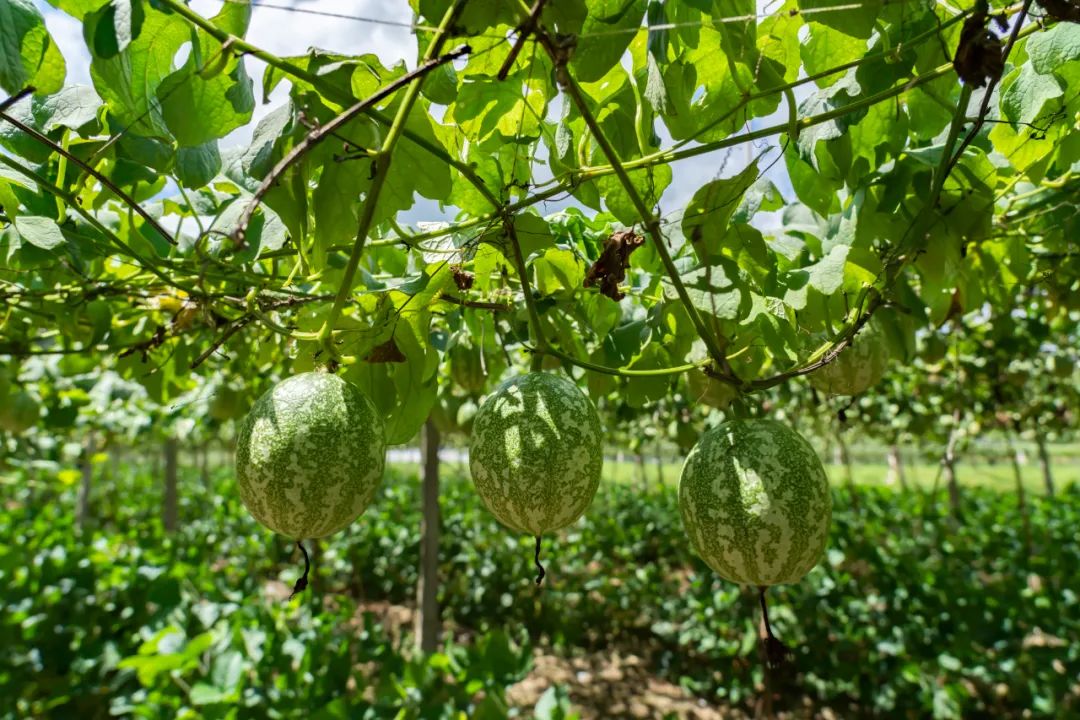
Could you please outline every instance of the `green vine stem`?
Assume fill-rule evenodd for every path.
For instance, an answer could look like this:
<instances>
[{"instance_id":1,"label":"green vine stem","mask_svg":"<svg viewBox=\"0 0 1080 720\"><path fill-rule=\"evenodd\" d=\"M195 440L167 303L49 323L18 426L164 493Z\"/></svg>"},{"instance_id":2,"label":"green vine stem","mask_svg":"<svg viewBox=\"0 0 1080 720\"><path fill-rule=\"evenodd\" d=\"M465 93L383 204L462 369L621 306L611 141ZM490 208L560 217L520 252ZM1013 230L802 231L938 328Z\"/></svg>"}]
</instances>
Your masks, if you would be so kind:
<instances>
[{"instance_id":1,"label":"green vine stem","mask_svg":"<svg viewBox=\"0 0 1080 720\"><path fill-rule=\"evenodd\" d=\"M291 77L301 80L315 88L320 94L346 107L356 103L359 99L326 83L316 75L249 42L219 28L206 18L193 11L178 0L159 0L161 6L177 13L222 43L227 44L237 52L253 56ZM459 160L418 134L406 128L399 131L404 137L436 158L457 170L495 209L502 205L469 164ZM385 126L393 126L393 120L384 113L374 108L367 108L364 114Z\"/></svg>"},{"instance_id":2,"label":"green vine stem","mask_svg":"<svg viewBox=\"0 0 1080 720\"><path fill-rule=\"evenodd\" d=\"M542 350L538 348L526 348L531 352L551 355L559 358L573 365L584 369L603 374L622 377L653 377L669 375L678 375L696 369L701 369L712 360L703 361L665 368L636 369L628 368L614 368L582 360L555 348L549 346Z\"/></svg>"},{"instance_id":3,"label":"green vine stem","mask_svg":"<svg viewBox=\"0 0 1080 720\"><path fill-rule=\"evenodd\" d=\"M932 216L932 210L936 207L948 176L952 168L953 149L958 141L972 93L971 85L963 85L961 91L939 163L935 169L930 194L917 216L885 265L881 290L871 285L864 287L855 304L855 316L842 329L837 337L813 353L802 367L768 378L750 383L753 389L765 389L820 368L834 359L853 341L854 337L881 305L884 299L882 292L891 287L906 264L916 254L907 252L905 241L910 234L916 243L923 240Z\"/></svg>"},{"instance_id":4,"label":"green vine stem","mask_svg":"<svg viewBox=\"0 0 1080 720\"><path fill-rule=\"evenodd\" d=\"M547 352L547 343L543 330L539 313L532 292L525 261L520 242L513 224L513 216L504 213L503 222L513 253L515 263L522 286L522 291L529 316L533 339L536 345L535 352L542 353ZM534 361L532 370L537 370L538 363Z\"/></svg>"},{"instance_id":5,"label":"green vine stem","mask_svg":"<svg viewBox=\"0 0 1080 720\"><path fill-rule=\"evenodd\" d=\"M288 169L294 165L323 140L330 136L356 116L410 83L419 83L425 75L436 68L461 56L470 51L469 45L465 45L453 52L426 60L411 71L384 86L367 98L352 105L324 124L311 131L280 160L265 177L252 195L233 233L238 242L244 243L246 231L255 211L265 195L280 179ZM378 156L377 152L371 155L373 162Z\"/></svg>"},{"instance_id":6,"label":"green vine stem","mask_svg":"<svg viewBox=\"0 0 1080 720\"><path fill-rule=\"evenodd\" d=\"M423 76L415 79L405 90L398 110L377 155L371 157L375 173L366 195L355 240L334 301L317 338L331 359L339 358L332 340L332 332L351 291L353 281L366 240L372 226L379 197L391 164L393 149L403 133L407 119L420 92L423 80ZM448 9L424 55L421 64L428 63L437 57L467 0L455 0L454 4Z\"/></svg>"},{"instance_id":7,"label":"green vine stem","mask_svg":"<svg viewBox=\"0 0 1080 720\"><path fill-rule=\"evenodd\" d=\"M106 176L93 168L68 150L66 146L58 144L35 129L10 116L6 112L0 111L0 117L37 142L47 147L52 151L60 155L62 161L69 161L77 165L85 172L91 175L126 204L130 209L138 214L164 239L172 245L177 246L177 240L167 231L127 193L122 190ZM58 176L62 182L63 173Z\"/></svg>"},{"instance_id":8,"label":"green vine stem","mask_svg":"<svg viewBox=\"0 0 1080 720\"><path fill-rule=\"evenodd\" d=\"M44 177L0 152L0 162L35 181L39 187L64 200L69 208L73 209L128 257L133 259L167 286L182 290L192 297L197 297L202 294L195 288L179 283L162 272L157 264L139 254L79 203L78 199L69 192L53 184Z\"/></svg>"},{"instance_id":9,"label":"green vine stem","mask_svg":"<svg viewBox=\"0 0 1080 720\"><path fill-rule=\"evenodd\" d=\"M707 327L691 301L660 230L660 221L647 206L638 192L614 149L601 129L584 96L560 59L559 53L550 38L541 27L537 26L535 33L548 52L556 66L556 73L559 83L581 114L593 137L601 149L635 208L653 242L658 255L688 315L718 368L727 370L726 360L714 334Z\"/></svg>"},{"instance_id":10,"label":"green vine stem","mask_svg":"<svg viewBox=\"0 0 1080 720\"><path fill-rule=\"evenodd\" d=\"M777 124L749 132L731 136L715 142L681 151L670 148L646 157L622 163L622 167L627 170L663 164L764 139L783 133L800 132L808 128L837 119L902 94L946 75L953 70L949 62L910 81L842 107L798 120L794 129L789 118ZM565 172L549 181L552 186L505 207L505 211L516 214L523 210L566 193L568 179L578 184L614 174L614 167L608 166L597 166ZM500 210L473 217L448 227L413 234L409 240L416 242L443 237L455 233L498 222L504 210ZM285 249L261 256L265 258L295 255L295 250ZM334 251L348 250L348 246L334 245L330 249ZM392 244L396 239L385 244Z\"/></svg>"}]
</instances>

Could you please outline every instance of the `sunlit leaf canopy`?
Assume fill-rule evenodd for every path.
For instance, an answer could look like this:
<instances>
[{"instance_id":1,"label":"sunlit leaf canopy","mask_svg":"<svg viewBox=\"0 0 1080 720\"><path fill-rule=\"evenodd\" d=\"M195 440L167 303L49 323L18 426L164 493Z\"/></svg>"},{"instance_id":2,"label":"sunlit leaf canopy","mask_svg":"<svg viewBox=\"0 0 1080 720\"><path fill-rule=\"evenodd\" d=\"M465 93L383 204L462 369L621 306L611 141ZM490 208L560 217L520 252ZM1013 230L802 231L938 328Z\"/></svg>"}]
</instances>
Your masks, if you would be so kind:
<instances>
[{"instance_id":1,"label":"sunlit leaf canopy","mask_svg":"<svg viewBox=\"0 0 1080 720\"><path fill-rule=\"evenodd\" d=\"M597 399L616 394L636 408L665 397L693 371L747 393L781 385L833 359L871 320L902 359L920 330L990 305L1009 307L1020 290L1036 285L1051 305L1078 306L1080 28L1033 3L813 2L574 0L545 3L411 0L420 55L413 64L387 63L357 44L278 58L246 35L253 6L231 0L210 18L175 0L49 0L83 22L93 88L66 84L64 60L30 0L0 0L0 85L8 94L0 123L0 294L4 299L0 354L14 368L31 355L53 356L55 371L72 376L110 368L163 404L215 378L233 377L253 391L275 376L329 365L366 391L387 418L390 441L407 441L431 411L447 357L469 392L481 392L511 368L565 366ZM714 162L719 172L682 207L670 207L663 193L686 162ZM254 110L278 86L288 87L288 100L259 120L246 147L223 147L222 137L251 124ZM408 225L401 217L422 197L439 203L449 220ZM751 148L745 168L722 167L731 148ZM545 201L568 199L574 207L544 216ZM250 56L268 65L261 79L247 74Z\"/></svg>"}]
</instances>

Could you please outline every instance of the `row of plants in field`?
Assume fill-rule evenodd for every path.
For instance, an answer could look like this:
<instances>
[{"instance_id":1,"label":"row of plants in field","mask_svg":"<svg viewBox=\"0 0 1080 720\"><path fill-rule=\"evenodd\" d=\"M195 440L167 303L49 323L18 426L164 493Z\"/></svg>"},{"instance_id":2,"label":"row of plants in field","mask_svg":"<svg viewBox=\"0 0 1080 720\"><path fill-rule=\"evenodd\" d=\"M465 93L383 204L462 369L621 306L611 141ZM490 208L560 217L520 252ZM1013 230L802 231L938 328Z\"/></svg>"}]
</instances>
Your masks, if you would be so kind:
<instances>
[{"instance_id":1,"label":"row of plants in field","mask_svg":"<svg viewBox=\"0 0 1080 720\"><path fill-rule=\"evenodd\" d=\"M179 535L165 536L152 504L110 503L146 488L118 483L117 494L99 505L104 520L96 531L79 534L69 505L35 502L23 491L3 510L0 571L6 589L0 613L0 718L50 717L231 718L297 717L327 718L438 717L506 717L505 688L525 675L532 664L526 637L491 631L467 646L450 643L437 655L422 658L406 651L408 640L361 611L356 600L345 594L306 596L306 603L291 605L264 598L265 578L283 558L275 545L267 553L267 538L232 504L213 503L205 492L195 493L184 504L185 523Z\"/></svg>"},{"instance_id":2,"label":"row of plants in field","mask_svg":"<svg viewBox=\"0 0 1080 720\"><path fill-rule=\"evenodd\" d=\"M3 509L0 567L6 592L0 625L2 710L12 717L79 711L171 718L183 708L202 717L257 717L304 708L333 718L346 707L368 709L372 716L404 707L406 717L499 716L506 714L505 688L528 673L532 644L570 653L613 647L647 656L658 672L712 703L749 705L763 679L752 612L757 596L716 578L684 543L673 490L602 484L593 511L550 544L547 585L534 588L527 539L511 537L486 513L466 483L456 480L444 484L441 601L453 641L426 661L411 653L400 628L382 627L360 612L374 603L412 604L419 560L419 500L414 479L393 470L372 509L348 530L318 544L312 580L317 591L291 604L266 589L269 577L288 585L298 572L292 545L261 531L235 500L214 503L206 488L186 487L180 533L166 538L144 476L114 481L115 493L96 502L98 527L81 536L74 530L71 495L29 498L25 488ZM801 582L774 596L773 624L797 652L787 672L774 678L784 702L793 707L804 700L841 711L957 717L969 713L1075 713L1080 650L1066 641L1080 630L1080 601L1070 580L1080 574L1080 551L1069 541L1080 518L1080 497L1073 486L1056 502L1036 503L1029 537L1024 536L1013 497L973 491L965 524L949 527L932 498L916 493L861 489L857 511L844 491L836 494L833 530L826 559ZM235 497L220 477L221 497Z\"/></svg>"}]
</instances>

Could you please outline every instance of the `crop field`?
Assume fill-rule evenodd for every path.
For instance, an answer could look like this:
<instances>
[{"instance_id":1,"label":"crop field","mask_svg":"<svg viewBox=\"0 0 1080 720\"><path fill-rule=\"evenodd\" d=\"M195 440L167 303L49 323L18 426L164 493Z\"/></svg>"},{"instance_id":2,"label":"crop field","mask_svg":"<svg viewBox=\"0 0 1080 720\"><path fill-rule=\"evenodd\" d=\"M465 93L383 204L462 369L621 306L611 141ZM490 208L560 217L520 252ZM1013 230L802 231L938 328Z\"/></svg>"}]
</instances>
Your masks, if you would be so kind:
<instances>
[{"instance_id":1,"label":"crop field","mask_svg":"<svg viewBox=\"0 0 1080 720\"><path fill-rule=\"evenodd\" d=\"M0 0L0 720L834 720L841 718L1074 720L1080 710L1080 0Z\"/></svg>"},{"instance_id":2,"label":"crop field","mask_svg":"<svg viewBox=\"0 0 1080 720\"><path fill-rule=\"evenodd\" d=\"M263 717L308 712L314 717L427 717L444 709L485 716L605 717L607 712L712 718L753 712L763 679L756 657L755 596L714 577L683 541L674 489L603 482L593 512L543 549L549 578L535 588L530 544L507 535L484 511L467 481L451 473L444 484L440 600L445 622L443 650L425 659L410 651L420 540L419 477L395 467L372 509L347 531L315 546L311 599L297 604L284 600L301 565L291 544L267 537L236 500L229 469L214 470L209 488L191 471L181 476L180 532L170 537L162 531L158 483L135 468L120 467L93 501L94 525L80 532L75 522L76 493L25 487L9 492L0 517L0 566L5 588L0 716L107 717L137 711L141 717ZM1080 487L1065 488L1056 503L1033 499L1029 545L1010 495L974 489L963 527L949 525L945 500L873 486L860 488L857 506L843 488L834 491L834 522L827 555L803 582L778 592L772 622L795 651L794 672L781 679L777 712L864 715L1002 715L1030 708L1063 718L1080 710L1080 656L1070 639L1080 634L1079 549L1073 541L1080 516Z\"/></svg>"}]
</instances>

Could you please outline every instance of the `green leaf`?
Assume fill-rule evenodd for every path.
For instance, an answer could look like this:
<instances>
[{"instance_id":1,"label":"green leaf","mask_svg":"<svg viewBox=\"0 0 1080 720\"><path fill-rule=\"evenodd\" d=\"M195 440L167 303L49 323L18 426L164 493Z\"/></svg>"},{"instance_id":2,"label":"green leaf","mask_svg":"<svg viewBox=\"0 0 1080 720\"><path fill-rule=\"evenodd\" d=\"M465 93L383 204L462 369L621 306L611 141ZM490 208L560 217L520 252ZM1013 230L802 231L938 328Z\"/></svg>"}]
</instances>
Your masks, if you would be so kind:
<instances>
[{"instance_id":1,"label":"green leaf","mask_svg":"<svg viewBox=\"0 0 1080 720\"><path fill-rule=\"evenodd\" d=\"M755 160L736 176L730 178L713 180L697 190L685 211L682 223L683 233L703 262L708 262L708 258L721 250L721 245L727 233L729 220L742 201L747 189L757 181L758 175L757 164Z\"/></svg>"},{"instance_id":2,"label":"green leaf","mask_svg":"<svg viewBox=\"0 0 1080 720\"><path fill-rule=\"evenodd\" d=\"M517 12L514 4L499 0L478 0L466 4L458 23L467 34L479 34L500 24L511 25L518 21ZM432 25L438 25L451 5L451 0L409 0L410 4L416 12Z\"/></svg>"},{"instance_id":3,"label":"green leaf","mask_svg":"<svg viewBox=\"0 0 1080 720\"><path fill-rule=\"evenodd\" d=\"M753 87L755 75L745 65L727 62L724 54L715 50L722 38L720 33L702 27L702 42L691 52L685 53L679 60L669 63L664 72L664 80L673 111L662 118L673 138L679 140L693 138L700 141L712 141L719 140L738 130L746 120L746 113L735 111L740 107L743 87Z\"/></svg>"},{"instance_id":4,"label":"green leaf","mask_svg":"<svg viewBox=\"0 0 1080 720\"><path fill-rule=\"evenodd\" d=\"M102 58L110 58L125 50L140 33L145 16L141 0L110 0L106 5L91 13L84 19L84 36L87 46L91 48L95 55Z\"/></svg>"},{"instance_id":5,"label":"green leaf","mask_svg":"<svg viewBox=\"0 0 1080 720\"><path fill-rule=\"evenodd\" d=\"M570 250L559 248L551 248L533 263L536 280L537 291L544 296L559 293L571 294L582 285L585 274L585 269L581 260Z\"/></svg>"},{"instance_id":6,"label":"green leaf","mask_svg":"<svg viewBox=\"0 0 1080 720\"><path fill-rule=\"evenodd\" d=\"M1040 74L1052 74L1067 62L1080 59L1080 24L1065 22L1059 22L1048 29L1037 33L1026 41L1026 50L1032 67Z\"/></svg>"},{"instance_id":7,"label":"green leaf","mask_svg":"<svg viewBox=\"0 0 1080 720\"><path fill-rule=\"evenodd\" d=\"M110 0L47 0L50 5L57 8L79 20L83 20L86 15L99 9L108 3Z\"/></svg>"},{"instance_id":8,"label":"green leaf","mask_svg":"<svg viewBox=\"0 0 1080 720\"><path fill-rule=\"evenodd\" d=\"M245 236L247 248L243 257L250 259L256 257L258 253L280 249L288 237L288 231L280 218L273 212L268 212L264 206L254 213ZM250 199L249 195L242 195L231 201L215 219L211 227L209 246L212 252L217 252L220 247L232 247L233 242L231 237Z\"/></svg>"},{"instance_id":9,"label":"green leaf","mask_svg":"<svg viewBox=\"0 0 1080 720\"><path fill-rule=\"evenodd\" d=\"M224 702L228 699L228 695L217 688L202 682L194 684L191 688L189 695L189 699L192 705L197 707Z\"/></svg>"},{"instance_id":10,"label":"green leaf","mask_svg":"<svg viewBox=\"0 0 1080 720\"><path fill-rule=\"evenodd\" d=\"M828 121L800 130L796 145L802 157L813 166L820 171L821 156L817 152L819 142L841 138L845 135L849 127L861 121L868 111L864 108ZM861 90L853 71L849 71L844 77L829 88L823 88L817 91L800 104L798 111L800 117L812 116L843 108L853 103L859 98Z\"/></svg>"},{"instance_id":11,"label":"green leaf","mask_svg":"<svg viewBox=\"0 0 1080 720\"><path fill-rule=\"evenodd\" d=\"M955 112L955 101L952 94L957 84L954 77L947 76L922 84L907 94L907 106L912 132L918 140L929 140L934 138L949 125Z\"/></svg>"},{"instance_id":12,"label":"green leaf","mask_svg":"<svg viewBox=\"0 0 1080 720\"><path fill-rule=\"evenodd\" d=\"M823 178L810 163L803 159L794 147L789 145L784 154L785 162L793 188L798 198L808 207L820 215L827 216L838 203L836 192L841 185L833 180Z\"/></svg>"},{"instance_id":13,"label":"green leaf","mask_svg":"<svg viewBox=\"0 0 1080 720\"><path fill-rule=\"evenodd\" d=\"M38 94L50 94L62 88L66 73L66 65L63 56L47 30L42 16L29 0L0 0L0 88L11 94L32 86Z\"/></svg>"},{"instance_id":14,"label":"green leaf","mask_svg":"<svg viewBox=\"0 0 1080 720\"><path fill-rule=\"evenodd\" d=\"M37 127L45 133L49 133L58 128L63 127L78 131L96 122L103 102L92 87L83 85L68 85L57 93L41 98L35 98L33 104L33 114Z\"/></svg>"},{"instance_id":15,"label":"green leaf","mask_svg":"<svg viewBox=\"0 0 1080 720\"><path fill-rule=\"evenodd\" d=\"M844 0L799 0L799 6L802 11L803 17L857 38L869 38L885 0L869 0L853 4Z\"/></svg>"},{"instance_id":16,"label":"green leaf","mask_svg":"<svg viewBox=\"0 0 1080 720\"><path fill-rule=\"evenodd\" d=\"M384 417L387 444L402 444L412 439L428 417L437 398L437 383L435 377L439 360L437 351L430 345L428 334L431 316L427 311L408 314L394 326L392 338L397 348L406 358L406 362L357 362L350 367L345 376L367 394Z\"/></svg>"},{"instance_id":17,"label":"green leaf","mask_svg":"<svg viewBox=\"0 0 1080 720\"><path fill-rule=\"evenodd\" d=\"M672 375L658 375L656 376L640 376L628 378L626 382L627 392L625 396L628 403L633 407L642 407L648 403L657 401L662 399L669 393L672 382ZM670 366L672 362L670 355L659 343L653 342L644 347L639 355L629 367L638 370L645 370L656 369Z\"/></svg>"},{"instance_id":18,"label":"green leaf","mask_svg":"<svg viewBox=\"0 0 1080 720\"><path fill-rule=\"evenodd\" d=\"M1059 80L1052 75L1041 74L1035 70L1032 64L1024 64L1018 71L1011 74L1003 84L1000 103L1004 116L1016 122L1037 124L1037 120L1050 121L1044 109L1049 102L1061 97L1065 92Z\"/></svg>"},{"instance_id":19,"label":"green leaf","mask_svg":"<svg viewBox=\"0 0 1080 720\"><path fill-rule=\"evenodd\" d=\"M830 295L837 291L842 285L844 280L846 263L849 247L844 245L835 245L828 254L816 263L804 269L808 274L808 284L825 295Z\"/></svg>"},{"instance_id":20,"label":"green leaf","mask_svg":"<svg viewBox=\"0 0 1080 720\"><path fill-rule=\"evenodd\" d=\"M34 246L46 250L51 250L66 242L61 230L54 220L49 217L21 215L15 219L14 224L22 239Z\"/></svg>"},{"instance_id":21,"label":"green leaf","mask_svg":"<svg viewBox=\"0 0 1080 720\"><path fill-rule=\"evenodd\" d=\"M178 148L176 159L176 174L180 184L187 188L198 188L207 185L218 173L221 167L221 159L216 141L208 141L207 143L194 147L188 147L182 146Z\"/></svg>"},{"instance_id":22,"label":"green leaf","mask_svg":"<svg viewBox=\"0 0 1080 720\"><path fill-rule=\"evenodd\" d=\"M312 196L312 209L315 220L315 249L311 259L314 269L323 269L330 246L338 244L350 244L355 240L358 226L360 197L370 186L370 160L356 160L347 162L328 162L324 167L318 184Z\"/></svg>"},{"instance_id":23,"label":"green leaf","mask_svg":"<svg viewBox=\"0 0 1080 720\"><path fill-rule=\"evenodd\" d=\"M292 128L292 108L288 103L270 112L257 124L250 143L242 154L242 169L252 177L261 180L272 168L275 162L280 159L282 153L277 150L277 146Z\"/></svg>"},{"instance_id":24,"label":"green leaf","mask_svg":"<svg viewBox=\"0 0 1080 720\"><path fill-rule=\"evenodd\" d=\"M163 121L181 146L197 146L223 137L250 120L255 104L252 81L247 75L242 55L238 57L207 33L199 31L198 42L183 66L162 80L154 93L160 102ZM245 3L226 2L212 21L234 35L242 37L250 20L251 6ZM222 52L228 53L226 62L220 62Z\"/></svg>"},{"instance_id":25,"label":"green leaf","mask_svg":"<svg viewBox=\"0 0 1080 720\"><path fill-rule=\"evenodd\" d=\"M700 268L691 272L682 274L681 278L691 302L698 310L721 319L736 320L746 315L750 308L751 300L749 292L742 284L738 276L737 268L731 267L732 263L724 263L720 265ZM665 277L662 282L664 297L670 301L678 301L678 293L669 279Z\"/></svg>"},{"instance_id":26,"label":"green leaf","mask_svg":"<svg viewBox=\"0 0 1080 720\"><path fill-rule=\"evenodd\" d=\"M831 69L862 57L867 51L867 40L855 37L818 22L808 22L807 26L809 30L809 37L800 47L801 57L807 74L812 75ZM843 74L832 74L815 81L821 87L828 87L842 78Z\"/></svg>"},{"instance_id":27,"label":"green leaf","mask_svg":"<svg viewBox=\"0 0 1080 720\"><path fill-rule=\"evenodd\" d=\"M499 80L481 76L474 76L462 84L449 114L471 141L482 142L497 132L504 139L536 138L540 136L541 121L546 112L546 100L538 80L525 83Z\"/></svg>"},{"instance_id":28,"label":"green leaf","mask_svg":"<svg viewBox=\"0 0 1080 720\"><path fill-rule=\"evenodd\" d=\"M169 131L164 120L157 90L173 71L173 59L180 47L190 39L189 26L180 16L147 9L142 27L142 31L121 53L107 58L94 55L92 47L91 74L95 89L111 110L120 127L147 136L169 136Z\"/></svg>"},{"instance_id":29,"label":"green leaf","mask_svg":"<svg viewBox=\"0 0 1080 720\"><path fill-rule=\"evenodd\" d=\"M547 222L534 211L530 210L519 214L514 217L514 227L524 258L528 259L532 254L555 245L555 239Z\"/></svg>"},{"instance_id":30,"label":"green leaf","mask_svg":"<svg viewBox=\"0 0 1080 720\"><path fill-rule=\"evenodd\" d=\"M240 652L233 650L222 654L214 659L211 671L211 679L215 686L229 693L235 692L239 687L243 679L244 667L244 657Z\"/></svg>"},{"instance_id":31,"label":"green leaf","mask_svg":"<svg viewBox=\"0 0 1080 720\"><path fill-rule=\"evenodd\" d=\"M641 24L647 4L645 0L586 0L587 14L568 66L580 82L593 82L598 80L617 64L635 36L635 32Z\"/></svg>"},{"instance_id":32,"label":"green leaf","mask_svg":"<svg viewBox=\"0 0 1080 720\"><path fill-rule=\"evenodd\" d=\"M395 146L392 161L380 199L376 217L376 223L392 216L394 212L412 207L416 194L442 202L447 201L453 189L450 167L410 140L404 139ZM416 109L406 121L406 128L436 147L444 147L438 133L439 127L427 112L427 101L419 100Z\"/></svg>"},{"instance_id":33,"label":"green leaf","mask_svg":"<svg viewBox=\"0 0 1080 720\"><path fill-rule=\"evenodd\" d=\"M5 121L0 121L0 145L21 157L38 163L46 163L50 155L50 149L29 136L13 124ZM37 125L33 113L35 98L26 97L9 107L6 113L13 118L25 124L32 126ZM9 170L4 164L3 169Z\"/></svg>"},{"instance_id":34,"label":"green leaf","mask_svg":"<svg viewBox=\"0 0 1080 720\"><path fill-rule=\"evenodd\" d=\"M595 180L595 185L599 190L607 208L618 221L626 225L632 225L641 221L641 214L637 209L619 178L614 175L608 175ZM664 191L670 185L672 178L672 170L669 164L634 169L627 172L633 186L646 207L652 207L658 202Z\"/></svg>"}]
</instances>

